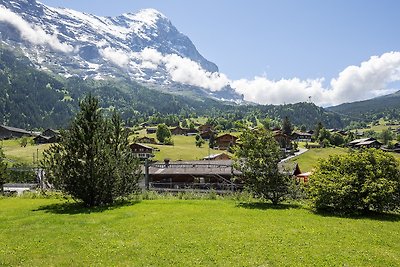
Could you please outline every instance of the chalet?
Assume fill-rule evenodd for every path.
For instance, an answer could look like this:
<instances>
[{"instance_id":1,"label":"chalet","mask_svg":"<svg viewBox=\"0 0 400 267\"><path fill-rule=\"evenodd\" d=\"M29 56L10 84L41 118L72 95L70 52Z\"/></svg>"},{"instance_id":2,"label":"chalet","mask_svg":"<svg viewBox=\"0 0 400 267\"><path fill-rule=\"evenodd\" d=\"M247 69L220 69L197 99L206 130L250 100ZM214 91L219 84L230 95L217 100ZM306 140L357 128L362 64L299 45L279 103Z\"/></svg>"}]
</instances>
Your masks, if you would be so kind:
<instances>
[{"instance_id":1,"label":"chalet","mask_svg":"<svg viewBox=\"0 0 400 267\"><path fill-rule=\"evenodd\" d=\"M146 129L146 133L148 134L152 134L157 132L157 128L151 127L147 128Z\"/></svg>"},{"instance_id":2,"label":"chalet","mask_svg":"<svg viewBox=\"0 0 400 267\"><path fill-rule=\"evenodd\" d=\"M354 148L357 147L357 144L370 141L376 140L377 139L370 137L372 138L368 138L356 139L348 143L347 146Z\"/></svg>"},{"instance_id":3,"label":"chalet","mask_svg":"<svg viewBox=\"0 0 400 267\"><path fill-rule=\"evenodd\" d=\"M292 147L291 140L290 136L289 136L285 134L280 130L276 130L273 132L273 136L276 141L279 145L281 149L288 150L290 150Z\"/></svg>"},{"instance_id":4,"label":"chalet","mask_svg":"<svg viewBox=\"0 0 400 267\"><path fill-rule=\"evenodd\" d=\"M19 138L25 136L31 136L33 135L29 132L23 129L1 125L0 126L0 139L6 139Z\"/></svg>"},{"instance_id":5,"label":"chalet","mask_svg":"<svg viewBox=\"0 0 400 267\"><path fill-rule=\"evenodd\" d=\"M34 138L33 139L34 143L38 145L39 144L48 144L57 142L57 136L49 136L39 135Z\"/></svg>"},{"instance_id":6,"label":"chalet","mask_svg":"<svg viewBox=\"0 0 400 267\"><path fill-rule=\"evenodd\" d=\"M218 154L214 154L204 157L203 160L228 160L232 158L227 154L225 153L220 153Z\"/></svg>"},{"instance_id":7,"label":"chalet","mask_svg":"<svg viewBox=\"0 0 400 267\"><path fill-rule=\"evenodd\" d=\"M188 129L184 128L182 128L179 126L176 127L172 129L171 130L171 134L174 135L187 135Z\"/></svg>"},{"instance_id":8,"label":"chalet","mask_svg":"<svg viewBox=\"0 0 400 267\"><path fill-rule=\"evenodd\" d=\"M156 138L151 138L146 136L144 137L138 138L137 141L138 143L151 144L157 144L156 140L154 139Z\"/></svg>"},{"instance_id":9,"label":"chalet","mask_svg":"<svg viewBox=\"0 0 400 267\"><path fill-rule=\"evenodd\" d=\"M148 159L154 156L153 154L153 150L154 150L152 147L137 143L134 143L130 145L131 150L134 155L140 159Z\"/></svg>"},{"instance_id":10,"label":"chalet","mask_svg":"<svg viewBox=\"0 0 400 267\"><path fill-rule=\"evenodd\" d=\"M297 141L298 142L311 142L312 140L311 141L312 137L312 134L308 133L300 132L294 132L292 135L293 140Z\"/></svg>"},{"instance_id":11,"label":"chalet","mask_svg":"<svg viewBox=\"0 0 400 267\"><path fill-rule=\"evenodd\" d=\"M200 135L202 138L202 139L207 140L209 140L213 134L215 137L216 133L217 132L210 130L209 131L201 132Z\"/></svg>"},{"instance_id":12,"label":"chalet","mask_svg":"<svg viewBox=\"0 0 400 267\"><path fill-rule=\"evenodd\" d=\"M57 142L60 136L60 132L57 130L49 129L47 129L33 139L34 143L37 144L46 144L53 143Z\"/></svg>"},{"instance_id":13,"label":"chalet","mask_svg":"<svg viewBox=\"0 0 400 267\"><path fill-rule=\"evenodd\" d=\"M311 174L310 172L304 173L302 173L297 163L291 163L283 162L278 164L278 169L281 174L284 174L294 178L296 181L297 182L308 182L309 177Z\"/></svg>"},{"instance_id":14,"label":"chalet","mask_svg":"<svg viewBox=\"0 0 400 267\"><path fill-rule=\"evenodd\" d=\"M215 142L219 149L227 149L232 146L235 145L238 138L239 137L234 136L230 134L224 134L220 136L215 138Z\"/></svg>"},{"instance_id":15,"label":"chalet","mask_svg":"<svg viewBox=\"0 0 400 267\"><path fill-rule=\"evenodd\" d=\"M40 134L43 136L51 137L55 136L59 136L60 134L61 133L57 130L49 129L47 129Z\"/></svg>"},{"instance_id":16,"label":"chalet","mask_svg":"<svg viewBox=\"0 0 400 267\"><path fill-rule=\"evenodd\" d=\"M231 160L209 161L181 161L171 162L168 160L164 160L166 161L150 164L148 168L145 168L145 173L148 178L149 185L154 188L162 188L180 190L189 188L196 189L232 190L240 189L244 186L237 180L233 181L233 177L239 177L241 173L233 168L233 163Z\"/></svg>"},{"instance_id":17,"label":"chalet","mask_svg":"<svg viewBox=\"0 0 400 267\"><path fill-rule=\"evenodd\" d=\"M206 125L202 125L198 127L199 132L201 133L206 132L213 131L213 126L205 124Z\"/></svg>"},{"instance_id":18,"label":"chalet","mask_svg":"<svg viewBox=\"0 0 400 267\"><path fill-rule=\"evenodd\" d=\"M361 142L355 145L355 147L360 148L380 148L382 145L383 144L376 140L371 140L369 141Z\"/></svg>"},{"instance_id":19,"label":"chalet","mask_svg":"<svg viewBox=\"0 0 400 267\"><path fill-rule=\"evenodd\" d=\"M358 139L354 140L349 143L348 144L349 147L356 148L380 148L382 145L382 143L381 143L374 138L365 138L361 139Z\"/></svg>"}]
</instances>

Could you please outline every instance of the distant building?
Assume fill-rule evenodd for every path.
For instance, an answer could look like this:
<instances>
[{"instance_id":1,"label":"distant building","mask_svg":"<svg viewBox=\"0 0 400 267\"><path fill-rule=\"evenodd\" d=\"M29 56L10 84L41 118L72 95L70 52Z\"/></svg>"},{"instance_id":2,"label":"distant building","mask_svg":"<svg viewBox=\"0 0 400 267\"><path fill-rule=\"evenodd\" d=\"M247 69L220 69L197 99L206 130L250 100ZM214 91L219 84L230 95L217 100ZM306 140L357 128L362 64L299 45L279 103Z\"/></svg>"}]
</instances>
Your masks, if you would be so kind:
<instances>
[{"instance_id":1,"label":"distant building","mask_svg":"<svg viewBox=\"0 0 400 267\"><path fill-rule=\"evenodd\" d=\"M60 132L57 130L49 129L47 129L40 134L41 135L36 136L33 140L35 144L46 144L53 143L57 142L60 136Z\"/></svg>"},{"instance_id":2,"label":"distant building","mask_svg":"<svg viewBox=\"0 0 400 267\"><path fill-rule=\"evenodd\" d=\"M157 144L156 140L154 139L156 138L152 138L145 136L146 137L142 137L137 139L137 143L152 144Z\"/></svg>"},{"instance_id":3,"label":"distant building","mask_svg":"<svg viewBox=\"0 0 400 267\"><path fill-rule=\"evenodd\" d=\"M362 139L357 139L352 141L348 143L348 146L354 148L380 148L382 145L382 143L381 143L374 138L364 138Z\"/></svg>"},{"instance_id":4,"label":"distant building","mask_svg":"<svg viewBox=\"0 0 400 267\"><path fill-rule=\"evenodd\" d=\"M57 130L51 129L47 129L40 134L43 136L51 137L55 136L59 136L60 134L61 133Z\"/></svg>"},{"instance_id":5,"label":"distant building","mask_svg":"<svg viewBox=\"0 0 400 267\"><path fill-rule=\"evenodd\" d=\"M131 150L134 155L140 159L147 159L153 157L153 151L154 149L152 147L137 143L134 143L130 145Z\"/></svg>"},{"instance_id":6,"label":"distant building","mask_svg":"<svg viewBox=\"0 0 400 267\"><path fill-rule=\"evenodd\" d=\"M213 134L215 136L216 134L217 133L211 130L209 130L207 131L201 132L200 134L201 138L205 140L209 140Z\"/></svg>"},{"instance_id":7,"label":"distant building","mask_svg":"<svg viewBox=\"0 0 400 267\"><path fill-rule=\"evenodd\" d=\"M232 146L235 145L238 138L238 137L235 136L230 134L223 134L223 135L216 137L215 140L216 146L220 149L225 150L223 149L227 149Z\"/></svg>"},{"instance_id":8,"label":"distant building","mask_svg":"<svg viewBox=\"0 0 400 267\"><path fill-rule=\"evenodd\" d=\"M294 132L292 135L293 140L299 142L311 142L312 140L312 134L308 133L300 132Z\"/></svg>"},{"instance_id":9,"label":"distant building","mask_svg":"<svg viewBox=\"0 0 400 267\"><path fill-rule=\"evenodd\" d=\"M38 145L39 144L46 144L53 143L57 142L57 136L50 136L52 137L48 136L39 135L34 138L33 139L34 143Z\"/></svg>"},{"instance_id":10,"label":"distant building","mask_svg":"<svg viewBox=\"0 0 400 267\"><path fill-rule=\"evenodd\" d=\"M201 133L211 131L213 131L213 126L205 124L206 125L202 125L198 127L199 132Z\"/></svg>"},{"instance_id":11,"label":"distant building","mask_svg":"<svg viewBox=\"0 0 400 267\"><path fill-rule=\"evenodd\" d=\"M26 131L26 130L8 126L0 125L0 139L7 139L20 138L24 136L32 136L31 132Z\"/></svg>"},{"instance_id":12,"label":"distant building","mask_svg":"<svg viewBox=\"0 0 400 267\"><path fill-rule=\"evenodd\" d=\"M291 149L292 147L291 140L290 136L289 136L285 134L280 130L277 130L273 131L273 136L275 140L279 145L281 149L286 150Z\"/></svg>"},{"instance_id":13,"label":"distant building","mask_svg":"<svg viewBox=\"0 0 400 267\"><path fill-rule=\"evenodd\" d=\"M218 154L214 154L204 157L203 160L228 160L232 158L227 154L225 153L220 153Z\"/></svg>"}]
</instances>

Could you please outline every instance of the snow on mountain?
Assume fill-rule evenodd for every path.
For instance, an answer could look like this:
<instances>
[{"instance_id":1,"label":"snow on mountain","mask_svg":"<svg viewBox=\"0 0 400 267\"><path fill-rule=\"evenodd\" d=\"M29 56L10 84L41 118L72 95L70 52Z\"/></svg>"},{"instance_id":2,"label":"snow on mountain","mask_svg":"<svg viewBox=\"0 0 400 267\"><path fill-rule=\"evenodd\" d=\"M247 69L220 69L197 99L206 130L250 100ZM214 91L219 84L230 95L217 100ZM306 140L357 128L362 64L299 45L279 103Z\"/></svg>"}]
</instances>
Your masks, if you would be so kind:
<instances>
[{"instance_id":1,"label":"snow on mountain","mask_svg":"<svg viewBox=\"0 0 400 267\"><path fill-rule=\"evenodd\" d=\"M200 95L239 101L243 99L229 87L229 80L222 74L218 73L218 67L213 63L205 59L198 51L189 38L177 30L168 18L154 9L145 9L135 13L128 13L115 17L101 17L64 8L57 8L49 7L34 0L20 0L16 1L0 0L0 40L7 45L21 50L38 68L52 71L67 77L78 76L83 78L106 79L110 77L127 77L151 87L173 92L187 89Z\"/></svg>"}]
</instances>

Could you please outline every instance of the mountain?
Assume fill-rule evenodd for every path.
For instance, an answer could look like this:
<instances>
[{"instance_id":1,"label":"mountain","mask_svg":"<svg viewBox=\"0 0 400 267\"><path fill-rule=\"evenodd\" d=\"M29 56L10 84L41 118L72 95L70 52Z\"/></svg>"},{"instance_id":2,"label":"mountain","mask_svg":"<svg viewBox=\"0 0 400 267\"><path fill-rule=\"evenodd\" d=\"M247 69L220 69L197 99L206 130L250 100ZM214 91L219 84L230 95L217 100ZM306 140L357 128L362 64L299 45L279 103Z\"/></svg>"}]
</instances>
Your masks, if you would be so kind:
<instances>
[{"instance_id":1,"label":"mountain","mask_svg":"<svg viewBox=\"0 0 400 267\"><path fill-rule=\"evenodd\" d=\"M368 100L342 104L337 106L329 107L328 106L327 110L346 116L348 120L361 121L361 120L368 121L374 120L378 119L382 117L395 118L400 119L400 90L392 94L378 97Z\"/></svg>"},{"instance_id":2,"label":"mountain","mask_svg":"<svg viewBox=\"0 0 400 267\"><path fill-rule=\"evenodd\" d=\"M153 9L147 9L134 13L128 13L115 17L102 17L75 11L70 9L49 7L34 0L0 0L0 40L9 47L19 51L30 59L38 69L47 70L65 77L79 77L85 79L90 78L98 80L105 80L111 78L118 78L129 79L149 87L168 92L203 98L208 97L232 101L242 101L243 97L227 86L219 90L197 79L198 74L215 79L219 79L218 66L204 58L197 50L191 40L177 29L166 16Z\"/></svg>"},{"instance_id":3,"label":"mountain","mask_svg":"<svg viewBox=\"0 0 400 267\"><path fill-rule=\"evenodd\" d=\"M189 97L174 95L147 88L128 79L115 78L107 80L82 79L78 77L71 77L67 78L37 69L29 59L22 55L17 55L12 51L0 47L0 124L30 129L35 128L63 128L67 126L71 118L78 109L79 102L86 94L91 93L100 98L101 107L106 110L118 109L125 121L146 120L149 116L160 113L165 115L172 114L192 114L205 115L208 111L219 110L227 110L232 107L212 99L197 100Z\"/></svg>"}]
</instances>

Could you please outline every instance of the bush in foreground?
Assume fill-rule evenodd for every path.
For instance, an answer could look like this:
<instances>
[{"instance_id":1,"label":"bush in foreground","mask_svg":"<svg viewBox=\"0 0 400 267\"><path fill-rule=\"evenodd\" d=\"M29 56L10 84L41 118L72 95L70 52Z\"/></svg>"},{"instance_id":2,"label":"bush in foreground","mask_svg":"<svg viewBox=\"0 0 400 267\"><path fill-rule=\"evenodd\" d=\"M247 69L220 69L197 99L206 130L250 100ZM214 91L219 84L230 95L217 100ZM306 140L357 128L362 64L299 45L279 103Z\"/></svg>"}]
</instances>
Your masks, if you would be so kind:
<instances>
[{"instance_id":1,"label":"bush in foreground","mask_svg":"<svg viewBox=\"0 0 400 267\"><path fill-rule=\"evenodd\" d=\"M331 210L341 213L354 213L370 211L375 211L379 212L396 210L400 208L400 177L399 164L393 156L380 150L372 149L366 150L354 151L344 155L338 155L332 156L328 159L320 161L319 165L310 180L308 186L309 195L313 204L317 210Z\"/></svg>"}]
</instances>

